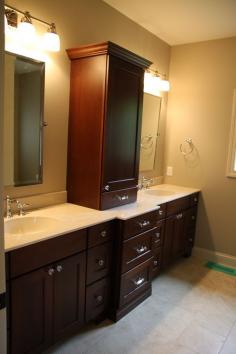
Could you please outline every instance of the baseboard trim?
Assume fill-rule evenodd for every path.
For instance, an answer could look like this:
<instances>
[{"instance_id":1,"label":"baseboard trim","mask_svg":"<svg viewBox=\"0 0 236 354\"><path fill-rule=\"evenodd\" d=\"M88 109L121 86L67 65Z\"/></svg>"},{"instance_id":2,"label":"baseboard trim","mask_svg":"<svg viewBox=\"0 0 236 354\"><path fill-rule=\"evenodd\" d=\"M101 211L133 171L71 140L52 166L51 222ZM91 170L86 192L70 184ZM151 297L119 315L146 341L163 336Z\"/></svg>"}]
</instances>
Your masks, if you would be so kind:
<instances>
[{"instance_id":1,"label":"baseboard trim","mask_svg":"<svg viewBox=\"0 0 236 354\"><path fill-rule=\"evenodd\" d=\"M228 254L223 253L210 250L202 248L196 247L194 247L192 253L193 256L200 259L204 261L212 261L217 262L224 265L229 266L236 268L236 257Z\"/></svg>"}]
</instances>

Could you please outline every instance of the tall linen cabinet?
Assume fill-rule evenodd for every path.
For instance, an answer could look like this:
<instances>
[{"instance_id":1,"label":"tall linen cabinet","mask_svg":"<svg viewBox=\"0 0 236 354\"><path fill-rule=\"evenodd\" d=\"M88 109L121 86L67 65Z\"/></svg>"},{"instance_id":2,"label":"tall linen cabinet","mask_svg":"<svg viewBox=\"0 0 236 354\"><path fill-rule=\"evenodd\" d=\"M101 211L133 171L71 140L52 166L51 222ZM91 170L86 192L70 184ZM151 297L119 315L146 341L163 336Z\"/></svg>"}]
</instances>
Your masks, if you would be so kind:
<instances>
[{"instance_id":1,"label":"tall linen cabinet","mask_svg":"<svg viewBox=\"0 0 236 354\"><path fill-rule=\"evenodd\" d=\"M68 201L88 207L102 210L129 203L134 202L137 196L142 107L144 70L149 66L151 62L111 42L96 44L67 50L71 63L70 105L69 124L67 181Z\"/></svg>"}]
</instances>

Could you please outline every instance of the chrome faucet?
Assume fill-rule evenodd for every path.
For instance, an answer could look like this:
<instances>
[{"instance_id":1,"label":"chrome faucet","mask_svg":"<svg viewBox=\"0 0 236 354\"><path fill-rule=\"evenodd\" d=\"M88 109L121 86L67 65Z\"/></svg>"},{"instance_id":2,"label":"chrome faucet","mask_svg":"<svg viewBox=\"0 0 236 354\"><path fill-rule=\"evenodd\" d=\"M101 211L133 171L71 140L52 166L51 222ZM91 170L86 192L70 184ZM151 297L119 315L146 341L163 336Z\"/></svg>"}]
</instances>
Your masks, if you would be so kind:
<instances>
[{"instance_id":1,"label":"chrome faucet","mask_svg":"<svg viewBox=\"0 0 236 354\"><path fill-rule=\"evenodd\" d=\"M27 206L29 206L29 204L25 203L21 203L20 201L16 200L18 211L19 209L18 215L21 216L27 215L26 214L26 212L24 208Z\"/></svg>"},{"instance_id":2,"label":"chrome faucet","mask_svg":"<svg viewBox=\"0 0 236 354\"><path fill-rule=\"evenodd\" d=\"M8 194L6 197L6 216L7 218L11 218L13 216L12 209L12 203L16 202L16 199L9 198L11 197Z\"/></svg>"},{"instance_id":3,"label":"chrome faucet","mask_svg":"<svg viewBox=\"0 0 236 354\"><path fill-rule=\"evenodd\" d=\"M150 187L153 182L153 179L152 178L148 178L143 176L142 177L138 186L139 190L151 188Z\"/></svg>"}]
</instances>

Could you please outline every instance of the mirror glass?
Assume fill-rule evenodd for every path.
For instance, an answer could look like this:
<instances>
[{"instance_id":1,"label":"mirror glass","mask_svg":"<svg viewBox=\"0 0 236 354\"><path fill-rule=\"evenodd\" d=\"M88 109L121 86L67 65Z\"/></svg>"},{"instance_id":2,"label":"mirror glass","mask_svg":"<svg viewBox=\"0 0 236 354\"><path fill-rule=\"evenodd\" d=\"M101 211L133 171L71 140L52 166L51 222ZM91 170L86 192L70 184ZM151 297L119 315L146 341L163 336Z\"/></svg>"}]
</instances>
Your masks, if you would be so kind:
<instances>
[{"instance_id":1,"label":"mirror glass","mask_svg":"<svg viewBox=\"0 0 236 354\"><path fill-rule=\"evenodd\" d=\"M45 63L21 56L9 53L5 53L4 102L4 186L22 186L42 183L42 139L43 117L44 80L45 70Z\"/></svg>"},{"instance_id":2,"label":"mirror glass","mask_svg":"<svg viewBox=\"0 0 236 354\"><path fill-rule=\"evenodd\" d=\"M149 171L154 169L155 160L157 145L157 141L159 133L159 124L161 108L161 97L155 96L144 92L143 101L142 128L141 133L141 138L140 161L140 171Z\"/></svg>"}]
</instances>

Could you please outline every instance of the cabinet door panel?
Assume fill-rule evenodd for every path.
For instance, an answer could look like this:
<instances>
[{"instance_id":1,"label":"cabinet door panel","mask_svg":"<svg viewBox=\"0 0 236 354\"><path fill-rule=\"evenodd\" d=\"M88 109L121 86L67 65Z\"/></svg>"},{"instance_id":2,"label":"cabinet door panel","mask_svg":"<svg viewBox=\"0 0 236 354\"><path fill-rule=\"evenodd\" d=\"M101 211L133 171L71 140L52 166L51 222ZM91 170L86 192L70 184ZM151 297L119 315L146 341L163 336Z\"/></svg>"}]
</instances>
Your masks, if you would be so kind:
<instances>
[{"instance_id":1,"label":"cabinet door panel","mask_svg":"<svg viewBox=\"0 0 236 354\"><path fill-rule=\"evenodd\" d=\"M137 186L139 159L140 133L142 102L143 90L143 69L139 68L120 59L110 56L109 63L109 73L106 122L105 127L105 134L103 170L103 191L110 191L133 187ZM106 190L104 186L108 186Z\"/></svg>"},{"instance_id":2,"label":"cabinet door panel","mask_svg":"<svg viewBox=\"0 0 236 354\"><path fill-rule=\"evenodd\" d=\"M84 252L64 260L55 265L54 300L54 334L56 340L76 331L84 322L85 291L85 252Z\"/></svg>"},{"instance_id":3,"label":"cabinet door panel","mask_svg":"<svg viewBox=\"0 0 236 354\"><path fill-rule=\"evenodd\" d=\"M40 269L20 277L11 281L11 354L20 354L41 353L43 349L50 345L51 337L52 310L53 278L47 274L47 269Z\"/></svg>"}]
</instances>

